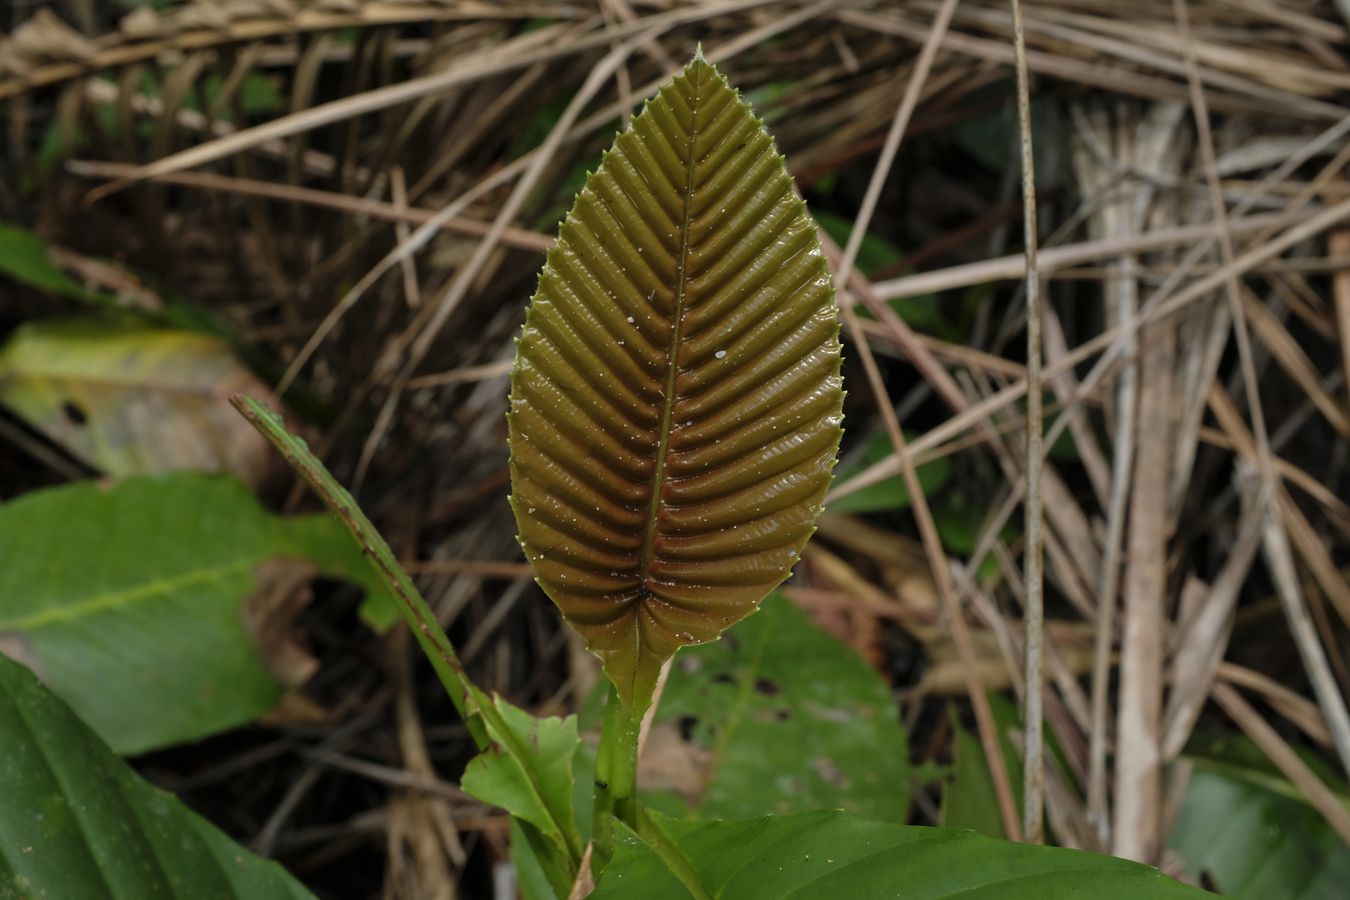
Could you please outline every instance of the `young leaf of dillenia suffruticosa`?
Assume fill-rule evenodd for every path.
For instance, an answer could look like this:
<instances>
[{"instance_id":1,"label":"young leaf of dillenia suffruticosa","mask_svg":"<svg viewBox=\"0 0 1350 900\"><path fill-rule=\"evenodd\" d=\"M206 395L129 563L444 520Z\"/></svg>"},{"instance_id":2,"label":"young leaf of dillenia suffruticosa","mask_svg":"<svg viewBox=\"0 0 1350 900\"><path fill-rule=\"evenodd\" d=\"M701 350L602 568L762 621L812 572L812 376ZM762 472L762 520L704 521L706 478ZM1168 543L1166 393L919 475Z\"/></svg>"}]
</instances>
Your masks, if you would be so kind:
<instances>
[{"instance_id":1,"label":"young leaf of dillenia suffruticosa","mask_svg":"<svg viewBox=\"0 0 1350 900\"><path fill-rule=\"evenodd\" d=\"M635 117L577 196L542 271L517 348L509 411L512 498L521 543L543 588L600 659L625 706L638 713L647 707L661 666L682 646L714 640L786 578L811 534L830 480L842 431L839 327L830 279L815 228L767 131L722 75L699 55Z\"/></svg>"}]
</instances>

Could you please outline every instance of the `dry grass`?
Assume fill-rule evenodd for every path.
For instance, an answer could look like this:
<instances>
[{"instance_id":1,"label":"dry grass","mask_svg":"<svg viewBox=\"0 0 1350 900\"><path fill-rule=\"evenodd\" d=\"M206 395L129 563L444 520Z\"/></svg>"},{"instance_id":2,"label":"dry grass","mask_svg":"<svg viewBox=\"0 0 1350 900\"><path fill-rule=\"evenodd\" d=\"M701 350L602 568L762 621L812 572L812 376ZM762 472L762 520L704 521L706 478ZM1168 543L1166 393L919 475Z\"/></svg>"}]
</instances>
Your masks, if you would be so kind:
<instances>
[{"instance_id":1,"label":"dry grass","mask_svg":"<svg viewBox=\"0 0 1350 900\"><path fill-rule=\"evenodd\" d=\"M186 294L222 322L322 429L317 444L402 551L484 681L540 706L568 705L594 676L570 649L518 560L506 505L502 403L506 362L552 225L626 112L691 55L695 42L759 103L805 191L859 226L835 259L851 347L850 431L886 431L900 452L834 492L840 497L946 454L981 524L974 552L960 559L941 543L930 509L827 522L792 595L824 616L848 608L858 649L879 662L878 622L952 633L956 644L928 643L935 671L949 652L987 748L996 744L983 690L1009 687L1045 721L1069 768L1045 767L1045 812L1058 842L1167 864L1167 772L1199 722L1244 730L1348 841L1345 811L1291 747L1311 748L1350 767L1347 667L1350 423L1349 161L1350 31L1331 0L1034 0L1021 8L1036 127L1040 305L1028 353L1017 152L998 173L953 150L964 127L993 121L1016 139L1014 20L1007 0L886 3L728 2L195 2L115 21L111 4L85 0L71 24L23 5L0 14L0 97L7 123L0 215L43 231L71 273L153 308ZM317 686L344 724L320 735L289 732L272 756L293 759L284 781L249 790L234 825L308 877L355 846L388 853L385 896L450 896L478 846L504 853L504 822L435 778L467 750L460 733L436 725L395 644L374 654L335 637ZM970 310L959 335L920 333L890 302L940 293L943 311ZM859 271L865 229L904 249L924 270ZM1067 429L1078 453L1029 463L1025 430L1044 402L1047 448ZM231 747L188 785L238 785L239 760ZM1233 620L1261 608L1282 610L1255 644ZM1006 773L995 775L1007 832L1020 830ZM1025 649L1044 652L1045 685L1022 672ZM363 786L354 804L320 796L351 778ZM1042 537L1004 526L1026 504ZM1038 595L1040 538L1044 541L1044 636L1037 626ZM107 256L154 278L146 284L94 260ZM23 301L0 315L6 326L40 307ZM987 556L1002 575L992 584L972 578ZM0 420L0 440L33 442Z\"/></svg>"}]
</instances>

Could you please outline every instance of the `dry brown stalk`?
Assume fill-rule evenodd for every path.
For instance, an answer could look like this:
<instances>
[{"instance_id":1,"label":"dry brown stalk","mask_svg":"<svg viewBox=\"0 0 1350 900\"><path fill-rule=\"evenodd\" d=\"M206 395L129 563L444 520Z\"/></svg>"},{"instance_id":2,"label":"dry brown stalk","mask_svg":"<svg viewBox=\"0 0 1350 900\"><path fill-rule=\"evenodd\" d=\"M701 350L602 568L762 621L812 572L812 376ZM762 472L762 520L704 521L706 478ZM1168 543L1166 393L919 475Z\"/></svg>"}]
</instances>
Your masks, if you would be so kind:
<instances>
[{"instance_id":1,"label":"dry brown stalk","mask_svg":"<svg viewBox=\"0 0 1350 900\"><path fill-rule=\"evenodd\" d=\"M1174 332L1163 322L1147 327L1140 338L1140 374L1135 463L1131 483L1130 514L1123 594L1120 682L1116 736L1115 799L1111 849L1115 855L1153 863L1161 849L1162 802L1161 783L1161 717L1167 552L1167 490L1172 453L1169 437Z\"/></svg>"},{"instance_id":2,"label":"dry brown stalk","mask_svg":"<svg viewBox=\"0 0 1350 900\"><path fill-rule=\"evenodd\" d=\"M902 468L902 474L909 491L926 555L953 631L966 676L967 692L975 713L977 729L994 784L1005 833L1014 839L1020 834L1010 782L975 657L974 649L955 589L948 562L911 459L905 450L905 439L888 392L852 305L840 302L843 320L860 351L866 375L878 400L879 410ZM854 279L852 267L899 145L956 5L955 0L945 0L935 16L911 78L894 117L851 232L849 242L837 264L835 278L841 302Z\"/></svg>"},{"instance_id":3,"label":"dry brown stalk","mask_svg":"<svg viewBox=\"0 0 1350 900\"><path fill-rule=\"evenodd\" d=\"M491 224L457 214L439 221L436 211L295 185L228 176L205 172L179 172L162 175L149 176L147 180L203 189L312 205L398 223L425 225L435 220L441 230L475 237L484 237L491 229ZM66 167L72 174L103 179L125 179L138 168L127 164L80 160L67 162ZM554 242L550 236L512 226L504 230L501 240L504 245L545 253ZM398 263L407 262L408 256L400 256ZM410 236L400 238L400 243L408 243Z\"/></svg>"},{"instance_id":4,"label":"dry brown stalk","mask_svg":"<svg viewBox=\"0 0 1350 900\"><path fill-rule=\"evenodd\" d=\"M1170 227L1117 238L1086 241L1081 243L1042 249L1038 257L1041 273L1045 275L1085 263L1111 259L1128 254L1139 253L1192 243L1217 236L1219 227L1210 223ZM1021 253L902 277L876 283L873 288L880 299L889 300L920 296L941 291L1024 277L1025 258ZM1276 218L1270 214L1232 220L1229 227L1235 235L1253 234L1268 226Z\"/></svg>"},{"instance_id":5,"label":"dry brown stalk","mask_svg":"<svg viewBox=\"0 0 1350 900\"><path fill-rule=\"evenodd\" d=\"M1350 268L1344 268L1333 277L1333 288L1337 327L1339 331L1343 365L1347 384L1350 384ZM1350 256L1350 230L1342 230L1333 231L1329 241L1329 248L1331 255L1339 257Z\"/></svg>"},{"instance_id":6,"label":"dry brown stalk","mask_svg":"<svg viewBox=\"0 0 1350 900\"><path fill-rule=\"evenodd\" d=\"M1263 751L1289 780L1293 783L1345 842L1350 843L1350 812L1336 796L1263 718L1241 696L1236 689L1225 683L1218 683L1211 694L1219 705Z\"/></svg>"},{"instance_id":7,"label":"dry brown stalk","mask_svg":"<svg viewBox=\"0 0 1350 900\"><path fill-rule=\"evenodd\" d=\"M1339 224L1350 216L1350 198L1290 227L1274 238L1239 255L1233 262L1197 280L1171 295L1156 294L1136 315L1074 348L1069 355L1045 367L1042 383L1068 368L1098 353L1108 360L1118 357L1120 337L1136 332L1146 323L1165 319L1208 295L1229 277L1244 274L1298 244ZM958 413L942 425L930 430L912 443L912 452L926 451L978 424L994 412L1015 402L1025 396L1028 383L1023 379ZM898 463L893 457L871 466L834 492L835 498L853 493L898 473ZM1081 389L1089 389L1089 380L1085 379Z\"/></svg>"},{"instance_id":8,"label":"dry brown stalk","mask_svg":"<svg viewBox=\"0 0 1350 900\"><path fill-rule=\"evenodd\" d=\"M1025 658L1024 743L1023 747L1024 779L1023 831L1026 839L1033 843L1043 843L1044 793L1044 769L1042 739L1042 632L1044 616L1042 563L1044 549L1042 480L1043 456L1041 421L1043 403L1041 390L1028 392L1025 464L1026 468L1023 565L1025 624ZM1022 8L1019 0L1011 0L1017 89L1025 252L1027 379L1029 384L1040 384L1042 348L1040 287L1037 254L1038 245L1034 156L1032 140L1029 79Z\"/></svg>"}]
</instances>

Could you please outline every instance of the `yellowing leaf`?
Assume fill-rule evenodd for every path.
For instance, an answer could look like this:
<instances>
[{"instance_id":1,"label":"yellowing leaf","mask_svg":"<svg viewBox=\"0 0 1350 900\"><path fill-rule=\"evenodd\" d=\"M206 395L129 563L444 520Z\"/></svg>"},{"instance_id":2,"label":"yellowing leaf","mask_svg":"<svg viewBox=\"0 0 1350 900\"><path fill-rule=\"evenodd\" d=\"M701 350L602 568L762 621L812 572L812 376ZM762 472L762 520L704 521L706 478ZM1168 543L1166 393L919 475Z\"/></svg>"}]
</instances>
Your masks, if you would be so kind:
<instances>
[{"instance_id":1,"label":"yellowing leaf","mask_svg":"<svg viewBox=\"0 0 1350 900\"><path fill-rule=\"evenodd\" d=\"M543 588L599 657L626 706L645 707L661 665L682 646L713 640L786 578L812 531L835 462L841 431L840 347L832 287L813 224L768 133L722 76L700 56L645 106L582 189L547 259L525 324L512 377L510 424L512 499L523 546Z\"/></svg>"},{"instance_id":2,"label":"yellowing leaf","mask_svg":"<svg viewBox=\"0 0 1350 900\"><path fill-rule=\"evenodd\" d=\"M224 339L197 332L108 325L86 321L50 321L30 324L18 329L0 352L0 402L84 462L114 477L187 469L230 473L255 486L265 479L271 457L265 440L232 411L227 398L237 392L267 393L265 387L243 366Z\"/></svg>"}]
</instances>

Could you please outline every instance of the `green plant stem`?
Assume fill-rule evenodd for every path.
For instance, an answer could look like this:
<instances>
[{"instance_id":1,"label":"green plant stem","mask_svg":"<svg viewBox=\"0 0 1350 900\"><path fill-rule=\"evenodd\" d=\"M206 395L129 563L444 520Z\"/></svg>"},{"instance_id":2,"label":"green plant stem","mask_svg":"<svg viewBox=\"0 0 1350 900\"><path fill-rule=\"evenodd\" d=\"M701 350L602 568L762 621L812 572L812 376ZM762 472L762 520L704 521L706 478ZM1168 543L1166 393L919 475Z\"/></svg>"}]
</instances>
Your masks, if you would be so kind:
<instances>
[{"instance_id":1,"label":"green plant stem","mask_svg":"<svg viewBox=\"0 0 1350 900\"><path fill-rule=\"evenodd\" d=\"M351 496L312 453L305 442L287 431L280 416L252 397L236 394L230 402L283 456L287 462L315 491L328 508L341 520L374 564L388 580L404 617L460 715L466 723L479 749L485 749L490 742L479 713L487 716L495 713L490 703L481 701L486 696L469 679L452 645L423 597L398 562L391 549Z\"/></svg>"},{"instance_id":2,"label":"green plant stem","mask_svg":"<svg viewBox=\"0 0 1350 900\"><path fill-rule=\"evenodd\" d=\"M614 819L619 819L636 831L638 827L636 788L637 755L641 716L623 702L617 691L611 688L609 695L597 757L594 790L593 847L593 869L597 875L614 855Z\"/></svg>"},{"instance_id":3,"label":"green plant stem","mask_svg":"<svg viewBox=\"0 0 1350 900\"><path fill-rule=\"evenodd\" d=\"M230 403L281 453L291 467L298 472L353 535L372 562L389 581L403 615L481 751L495 743L519 761L530 790L541 799L547 795L532 764L530 748L523 746L509 727L491 697L470 680L451 643L434 614L381 535L353 499L309 449L305 442L287 431L280 416L252 397L235 395ZM555 815L555 827L564 837L566 859L559 864L566 866L559 878L570 883L579 865L582 850L570 836L569 823ZM634 729L634 759L637 745Z\"/></svg>"}]
</instances>

